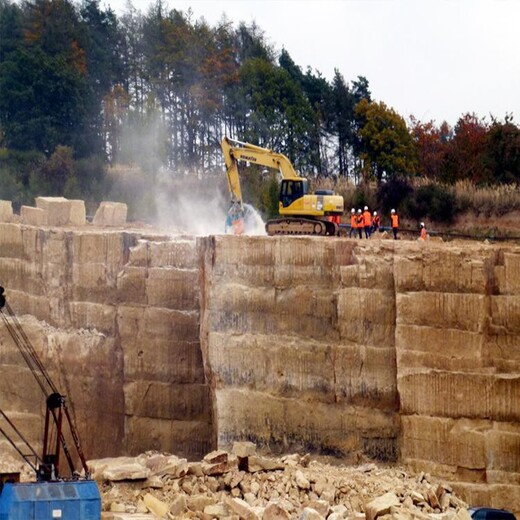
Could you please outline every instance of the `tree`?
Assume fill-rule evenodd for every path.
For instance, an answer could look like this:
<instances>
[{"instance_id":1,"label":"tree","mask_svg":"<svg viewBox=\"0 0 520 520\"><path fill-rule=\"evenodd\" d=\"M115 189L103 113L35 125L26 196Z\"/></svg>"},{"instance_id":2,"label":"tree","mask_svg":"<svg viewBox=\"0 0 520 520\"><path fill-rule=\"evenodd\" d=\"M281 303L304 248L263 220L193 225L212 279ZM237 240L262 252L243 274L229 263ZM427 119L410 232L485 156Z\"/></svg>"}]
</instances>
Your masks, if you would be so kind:
<instances>
[{"instance_id":1,"label":"tree","mask_svg":"<svg viewBox=\"0 0 520 520\"><path fill-rule=\"evenodd\" d=\"M56 194L63 195L67 186L75 182L75 164L73 154L73 150L69 147L61 146L57 146L53 153L47 161L43 169L43 177L48 184L49 194Z\"/></svg>"},{"instance_id":2,"label":"tree","mask_svg":"<svg viewBox=\"0 0 520 520\"><path fill-rule=\"evenodd\" d=\"M271 46L266 43L264 31L254 22L248 25L241 21L235 33L235 43L237 51L237 56L239 64L243 64L250 59L261 59L270 63L274 63L274 52Z\"/></svg>"},{"instance_id":3,"label":"tree","mask_svg":"<svg viewBox=\"0 0 520 520\"><path fill-rule=\"evenodd\" d=\"M0 0L0 64L6 59L10 52L15 51L22 41L22 12L19 6L15 4L11 4L8 0Z\"/></svg>"},{"instance_id":4,"label":"tree","mask_svg":"<svg viewBox=\"0 0 520 520\"><path fill-rule=\"evenodd\" d=\"M0 120L5 136L5 145L21 150L37 149L49 155L58 144L73 146L78 155L88 155L92 152L87 139L89 128L85 100L88 96L86 77L87 73L87 63L84 49L81 42L82 36L79 18L73 5L66 0L38 0L24 4L22 17L23 37L0 64Z\"/></svg>"},{"instance_id":5,"label":"tree","mask_svg":"<svg viewBox=\"0 0 520 520\"><path fill-rule=\"evenodd\" d=\"M307 137L312 128L313 120L313 112L299 85L293 81L287 71L276 66L262 59L249 59L240 69L241 88L247 103L248 108L246 133L243 138L249 141L286 154L297 168L307 170L313 166L308 159L307 153L310 149L310 143Z\"/></svg>"},{"instance_id":6,"label":"tree","mask_svg":"<svg viewBox=\"0 0 520 520\"><path fill-rule=\"evenodd\" d=\"M460 117L454 129L453 137L448 144L446 156L446 164L444 170L444 180L452 183L462 179L468 179L475 183L481 183L490 177L489 169L485 161L486 147L486 139L488 127L484 120L479 119L475 114L466 114Z\"/></svg>"},{"instance_id":7,"label":"tree","mask_svg":"<svg viewBox=\"0 0 520 520\"><path fill-rule=\"evenodd\" d=\"M337 148L338 174L348 176L350 169L350 153L353 140L354 130L354 116L355 100L340 71L336 68L332 84L332 94L329 126L330 125L334 134L337 138Z\"/></svg>"},{"instance_id":8,"label":"tree","mask_svg":"<svg viewBox=\"0 0 520 520\"><path fill-rule=\"evenodd\" d=\"M486 137L486 144L485 161L488 167L489 178L485 180L489 183L520 183L520 130L513 122L512 117L506 117L504 122L493 121Z\"/></svg>"},{"instance_id":9,"label":"tree","mask_svg":"<svg viewBox=\"0 0 520 520\"><path fill-rule=\"evenodd\" d=\"M417 173L421 176L433 180L439 180L443 178L448 144L451 137L451 131L447 123L443 122L441 126L437 127L433 121L422 123L416 120L412 116L412 133L416 144L418 155L418 168Z\"/></svg>"},{"instance_id":10,"label":"tree","mask_svg":"<svg viewBox=\"0 0 520 520\"><path fill-rule=\"evenodd\" d=\"M86 121L83 138L86 148L92 153L97 153L101 154L106 151L106 144L103 138L103 101L115 85L120 85L122 81L123 66L122 55L122 46L123 36L115 15L111 10L104 11L100 9L98 0L84 0L80 12L83 29L83 36L86 65L86 96L83 101Z\"/></svg>"},{"instance_id":11,"label":"tree","mask_svg":"<svg viewBox=\"0 0 520 520\"><path fill-rule=\"evenodd\" d=\"M383 102L377 103L364 99L356 106L355 114L359 121L360 127L360 142L362 151L360 155L363 162L362 171L364 183L374 178L379 184L383 179L387 179L397 176L410 176L415 174L417 169L417 152L411 135L403 118L392 109L387 107Z\"/></svg>"},{"instance_id":12,"label":"tree","mask_svg":"<svg viewBox=\"0 0 520 520\"><path fill-rule=\"evenodd\" d=\"M76 69L71 67L64 56L48 56L39 46L31 49L20 48L13 52L9 56L0 66L0 120L5 136L5 146L19 150L38 150L48 154L58 145L80 146L83 110L82 102L85 89L84 81Z\"/></svg>"},{"instance_id":13,"label":"tree","mask_svg":"<svg viewBox=\"0 0 520 520\"><path fill-rule=\"evenodd\" d=\"M321 134L324 124L325 105L330 98L331 90L328 83L319 73L314 74L309 67L304 75L301 68L293 60L286 49L282 49L279 59L279 64L282 69L286 71L294 82L298 85L310 106L312 113L312 126L309 126L308 133L308 149L306 153L307 159L309 169L320 175L326 175L330 172L326 166L326 155L321 144Z\"/></svg>"}]
</instances>

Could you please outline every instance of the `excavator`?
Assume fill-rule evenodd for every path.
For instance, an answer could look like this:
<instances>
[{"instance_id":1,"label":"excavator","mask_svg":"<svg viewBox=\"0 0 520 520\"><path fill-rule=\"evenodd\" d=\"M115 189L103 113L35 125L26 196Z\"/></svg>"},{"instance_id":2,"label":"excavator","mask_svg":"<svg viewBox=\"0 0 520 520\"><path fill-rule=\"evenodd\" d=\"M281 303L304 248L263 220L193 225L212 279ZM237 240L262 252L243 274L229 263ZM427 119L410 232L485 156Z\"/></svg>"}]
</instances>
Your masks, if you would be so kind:
<instances>
[{"instance_id":1,"label":"excavator","mask_svg":"<svg viewBox=\"0 0 520 520\"><path fill-rule=\"evenodd\" d=\"M224 136L221 146L225 161L229 192L231 196L231 203L228 215L228 220L234 233L239 235L247 231L247 218L242 197L238 165L240 161L251 163L276 170L280 173L282 178L280 187L279 204L279 210L280 218L268 220L265 226L268 235L325 235L334 236L338 234L339 217L343 214L344 204L343 197L328 190L317 191L313 194L309 193L309 185L308 180L299 176L288 158L284 155L255 145L234 140Z\"/></svg>"},{"instance_id":2,"label":"excavator","mask_svg":"<svg viewBox=\"0 0 520 520\"><path fill-rule=\"evenodd\" d=\"M20 482L19 474L14 473L0 474L0 520L52 520L58 518L64 520L101 520L101 500L99 490L95 482L91 478L77 431L68 408L65 396L61 394L50 376L4 295L4 288L0 286L0 318L33 375L44 396L46 404L42 455L38 454L11 419L0 408L0 433L32 469L35 473L35 482ZM68 471L62 471L61 462L62 453L68 464ZM79 461L82 472L76 469L74 454ZM75 452L71 451L67 439L71 439Z\"/></svg>"}]
</instances>

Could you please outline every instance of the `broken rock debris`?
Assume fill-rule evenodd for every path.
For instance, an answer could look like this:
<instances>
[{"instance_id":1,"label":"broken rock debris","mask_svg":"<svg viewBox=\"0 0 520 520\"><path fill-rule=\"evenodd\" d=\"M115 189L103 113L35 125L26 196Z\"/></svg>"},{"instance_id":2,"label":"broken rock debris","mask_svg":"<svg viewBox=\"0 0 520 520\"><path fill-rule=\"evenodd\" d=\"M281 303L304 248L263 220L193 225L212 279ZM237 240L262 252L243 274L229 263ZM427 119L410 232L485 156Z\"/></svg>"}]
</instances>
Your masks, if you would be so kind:
<instances>
[{"instance_id":1,"label":"broken rock debris","mask_svg":"<svg viewBox=\"0 0 520 520\"><path fill-rule=\"evenodd\" d=\"M102 491L103 520L181 519L186 518L205 520L219 519L236 520L333 520L348 519L371 520L408 519L455 520L467 518L467 505L454 495L450 486L434 479L410 474L400 468L382 467L372 464L357 466L331 465L296 454L275 458L258 455L253 443L235 443L231 453L221 449L207 454L201 462L191 462L173 455L149 452L134 458L126 457L90 461L89 466Z\"/></svg>"}]
</instances>

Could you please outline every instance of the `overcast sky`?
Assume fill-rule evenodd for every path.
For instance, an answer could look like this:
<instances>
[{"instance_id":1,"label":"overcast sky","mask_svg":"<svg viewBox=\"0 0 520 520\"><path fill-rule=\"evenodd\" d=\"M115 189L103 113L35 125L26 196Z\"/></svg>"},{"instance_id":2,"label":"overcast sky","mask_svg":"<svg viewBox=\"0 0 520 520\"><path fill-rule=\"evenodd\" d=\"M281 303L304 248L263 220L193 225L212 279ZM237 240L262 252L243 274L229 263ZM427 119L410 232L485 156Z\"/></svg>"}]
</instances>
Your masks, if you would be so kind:
<instances>
[{"instance_id":1,"label":"overcast sky","mask_svg":"<svg viewBox=\"0 0 520 520\"><path fill-rule=\"evenodd\" d=\"M224 13L234 23L256 21L276 50L286 49L296 63L305 71L308 65L330 80L336 67L348 83L360 74L368 79L374 100L385 102L407 118L411 114L422 121L434 120L439 123L445 120L453 126L462 113L473 112L488 119L491 114L501 119L512 113L518 125L520 118L520 0L166 0L168 7L186 11L191 7L194 19L204 18L211 25L215 25ZM101 5L109 5L120 15L127 0L101 0ZM132 0L133 6L145 13L153 0Z\"/></svg>"}]
</instances>

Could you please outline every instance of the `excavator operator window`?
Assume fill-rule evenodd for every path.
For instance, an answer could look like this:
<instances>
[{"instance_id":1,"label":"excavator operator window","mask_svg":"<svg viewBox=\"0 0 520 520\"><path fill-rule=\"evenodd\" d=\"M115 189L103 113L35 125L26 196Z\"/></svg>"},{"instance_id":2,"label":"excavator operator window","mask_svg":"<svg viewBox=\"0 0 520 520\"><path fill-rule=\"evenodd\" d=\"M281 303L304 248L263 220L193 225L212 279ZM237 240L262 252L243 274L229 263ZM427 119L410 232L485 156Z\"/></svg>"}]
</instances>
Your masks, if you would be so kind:
<instances>
[{"instance_id":1,"label":"excavator operator window","mask_svg":"<svg viewBox=\"0 0 520 520\"><path fill-rule=\"evenodd\" d=\"M281 186L280 201L282 202L282 206L285 207L289 206L296 200L300 198L304 195L304 187L302 181L287 180L283 180Z\"/></svg>"}]
</instances>

